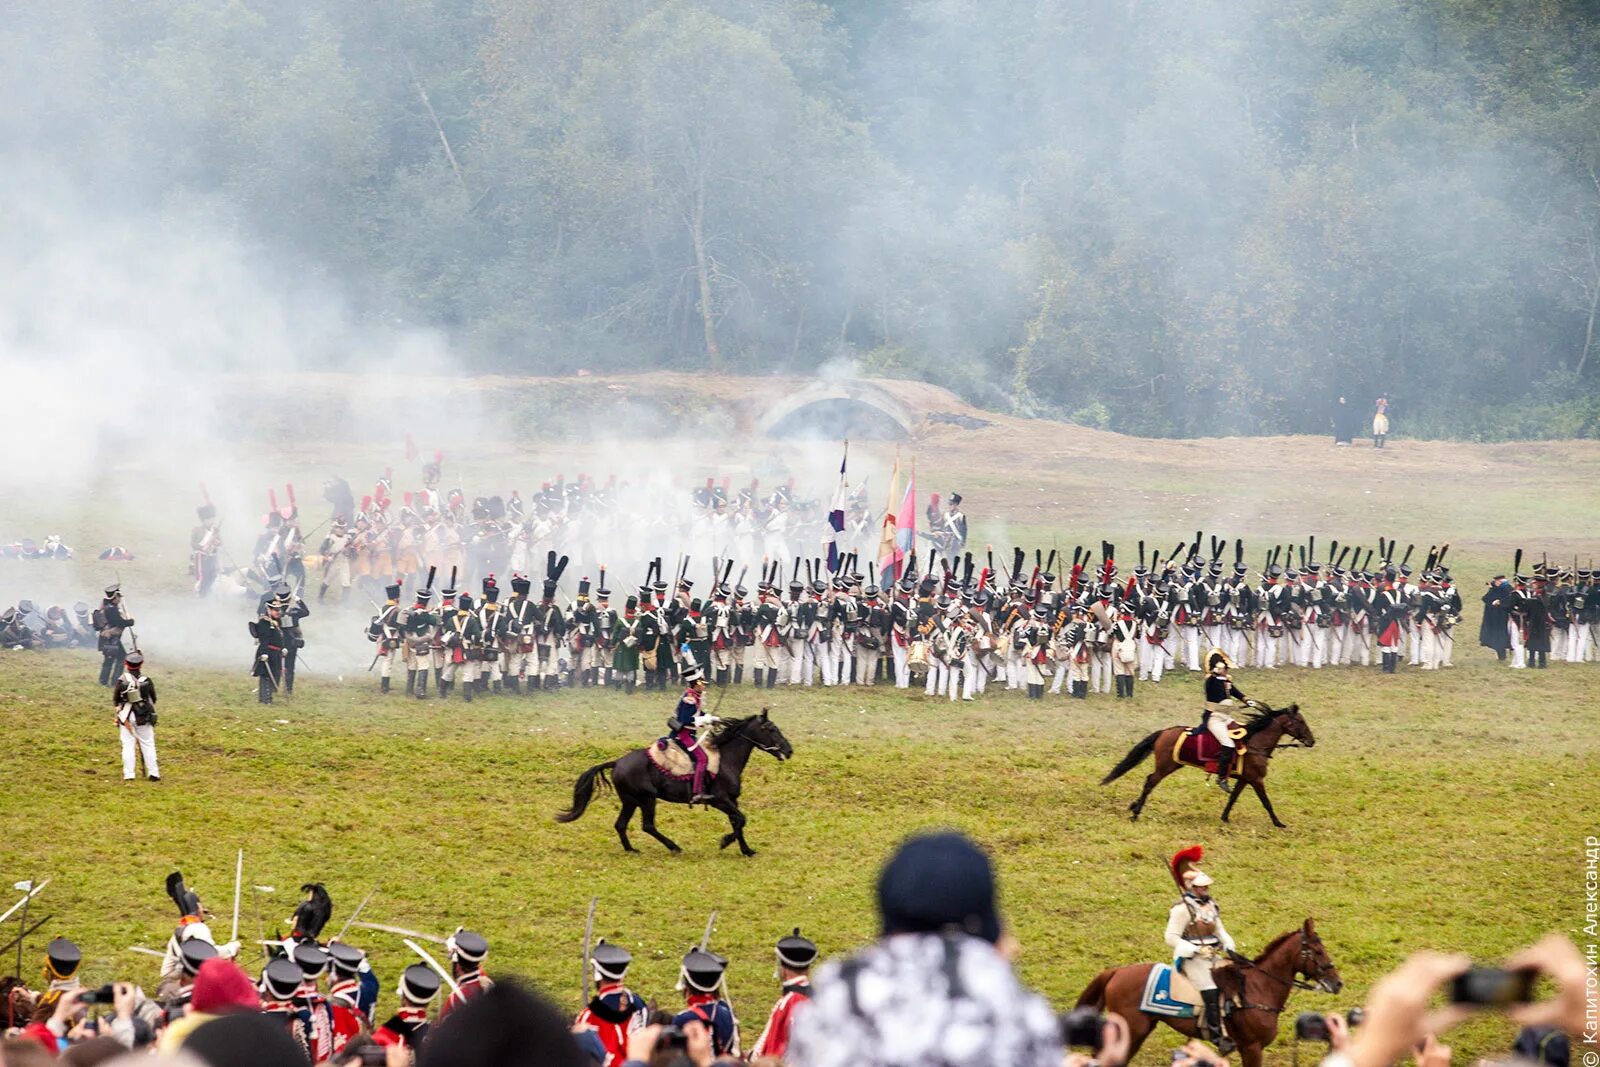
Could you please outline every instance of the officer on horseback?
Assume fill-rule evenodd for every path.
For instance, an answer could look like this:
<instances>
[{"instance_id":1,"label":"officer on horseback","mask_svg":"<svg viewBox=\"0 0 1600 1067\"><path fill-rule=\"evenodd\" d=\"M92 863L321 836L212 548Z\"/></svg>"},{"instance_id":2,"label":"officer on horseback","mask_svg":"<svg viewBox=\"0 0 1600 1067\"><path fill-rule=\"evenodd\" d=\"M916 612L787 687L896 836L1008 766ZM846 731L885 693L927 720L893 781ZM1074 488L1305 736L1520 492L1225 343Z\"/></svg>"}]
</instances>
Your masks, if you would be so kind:
<instances>
[{"instance_id":1,"label":"officer on horseback","mask_svg":"<svg viewBox=\"0 0 1600 1067\"><path fill-rule=\"evenodd\" d=\"M1237 1047L1222 1030L1221 994L1212 973L1218 962L1234 950L1234 942L1221 922L1219 905L1210 895L1211 878L1197 867L1203 855L1202 846L1196 845L1180 851L1171 858L1170 869L1182 896L1170 910L1164 939L1174 953L1174 965L1195 987L1203 1000L1205 1033L1224 1057Z\"/></svg>"},{"instance_id":2,"label":"officer on horseback","mask_svg":"<svg viewBox=\"0 0 1600 1067\"><path fill-rule=\"evenodd\" d=\"M1237 753L1236 744L1229 730L1236 724L1231 715L1235 698L1243 703L1246 699L1233 683L1229 672L1234 664L1222 649L1212 648L1206 658L1205 696L1201 720L1194 733L1210 732L1221 746L1216 773L1217 786L1225 793L1230 793L1228 777Z\"/></svg>"},{"instance_id":3,"label":"officer on horseback","mask_svg":"<svg viewBox=\"0 0 1600 1067\"><path fill-rule=\"evenodd\" d=\"M677 706L673 719L669 724L673 739L692 760L694 768L690 803L709 803L714 797L705 791L705 775L709 760L705 745L706 732L719 720L704 709L705 675L686 644L683 649L681 679L686 687Z\"/></svg>"}]
</instances>

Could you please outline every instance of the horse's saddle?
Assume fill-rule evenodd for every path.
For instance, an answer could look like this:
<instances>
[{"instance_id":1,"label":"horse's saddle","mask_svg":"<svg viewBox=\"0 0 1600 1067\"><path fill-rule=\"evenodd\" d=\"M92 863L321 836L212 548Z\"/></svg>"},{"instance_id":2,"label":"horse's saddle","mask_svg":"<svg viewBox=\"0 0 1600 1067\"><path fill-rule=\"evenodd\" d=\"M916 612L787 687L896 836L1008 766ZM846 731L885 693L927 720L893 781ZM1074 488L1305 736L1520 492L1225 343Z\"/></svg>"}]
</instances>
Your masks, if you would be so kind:
<instances>
[{"instance_id":1,"label":"horse's saddle","mask_svg":"<svg viewBox=\"0 0 1600 1067\"><path fill-rule=\"evenodd\" d=\"M649 757L656 768L669 777L675 779L688 779L692 777L694 768L692 759L674 739L663 737L647 749ZM720 753L716 748L706 745L708 759L707 774L714 777L718 772L720 765Z\"/></svg>"},{"instance_id":2,"label":"horse's saddle","mask_svg":"<svg viewBox=\"0 0 1600 1067\"><path fill-rule=\"evenodd\" d=\"M1141 996L1139 1008L1142 1012L1172 1018L1195 1018L1203 1013L1203 1001L1197 989L1179 970L1168 964L1160 963L1152 966Z\"/></svg>"},{"instance_id":3,"label":"horse's saddle","mask_svg":"<svg viewBox=\"0 0 1600 1067\"><path fill-rule=\"evenodd\" d=\"M1208 731L1196 734L1186 730L1180 735L1173 754L1175 761L1181 764L1199 767L1210 773L1215 773L1222 747L1219 741ZM1238 743L1247 735L1243 726L1234 725L1228 732Z\"/></svg>"}]
</instances>

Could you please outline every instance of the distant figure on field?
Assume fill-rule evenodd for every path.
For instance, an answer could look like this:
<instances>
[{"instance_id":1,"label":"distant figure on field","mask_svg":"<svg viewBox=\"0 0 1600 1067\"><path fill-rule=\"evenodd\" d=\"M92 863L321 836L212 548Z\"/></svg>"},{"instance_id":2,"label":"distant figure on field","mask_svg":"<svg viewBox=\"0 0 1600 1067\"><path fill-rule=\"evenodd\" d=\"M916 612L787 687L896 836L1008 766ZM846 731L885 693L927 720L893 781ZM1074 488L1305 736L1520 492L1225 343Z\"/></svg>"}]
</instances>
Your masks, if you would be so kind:
<instances>
[{"instance_id":1,"label":"distant figure on field","mask_svg":"<svg viewBox=\"0 0 1600 1067\"><path fill-rule=\"evenodd\" d=\"M1388 402L1386 396L1380 396L1376 403L1376 411L1373 418L1372 431L1375 448L1384 448L1386 438L1389 432L1389 420L1387 414Z\"/></svg>"},{"instance_id":2,"label":"distant figure on field","mask_svg":"<svg viewBox=\"0 0 1600 1067\"><path fill-rule=\"evenodd\" d=\"M1348 402L1346 397L1341 395L1337 399L1332 418L1334 441L1336 446L1348 446L1352 444L1357 428L1359 417L1352 406Z\"/></svg>"}]
</instances>

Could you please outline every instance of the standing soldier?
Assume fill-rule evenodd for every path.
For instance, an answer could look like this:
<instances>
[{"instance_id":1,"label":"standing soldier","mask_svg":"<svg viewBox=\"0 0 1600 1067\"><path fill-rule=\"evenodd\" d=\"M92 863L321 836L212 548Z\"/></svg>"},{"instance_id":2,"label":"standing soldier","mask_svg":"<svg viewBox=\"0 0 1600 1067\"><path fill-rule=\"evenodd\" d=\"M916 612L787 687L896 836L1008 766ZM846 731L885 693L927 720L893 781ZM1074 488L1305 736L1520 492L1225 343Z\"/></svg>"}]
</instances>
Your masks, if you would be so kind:
<instances>
[{"instance_id":1,"label":"standing soldier","mask_svg":"<svg viewBox=\"0 0 1600 1067\"><path fill-rule=\"evenodd\" d=\"M405 655L407 667L407 695L414 695L419 699L427 699L428 682L433 660L433 650L439 634L439 618L431 609L433 571L430 567L428 584L417 591L415 603L408 614L404 628Z\"/></svg>"},{"instance_id":2,"label":"standing soldier","mask_svg":"<svg viewBox=\"0 0 1600 1067\"><path fill-rule=\"evenodd\" d=\"M605 587L605 572L602 566L598 586L596 590L595 629L596 642L595 649L594 684L604 686L610 683L609 675L617 637L618 614L609 604L610 591Z\"/></svg>"},{"instance_id":3,"label":"standing soldier","mask_svg":"<svg viewBox=\"0 0 1600 1067\"><path fill-rule=\"evenodd\" d=\"M305 646L301 623L311 613L300 591L291 591L286 583L277 596L285 605L282 611L281 622L284 644L282 684L285 694L292 697L298 655L298 651Z\"/></svg>"},{"instance_id":4,"label":"standing soldier","mask_svg":"<svg viewBox=\"0 0 1600 1067\"><path fill-rule=\"evenodd\" d=\"M391 677L396 661L402 659L402 633L405 613L398 603L402 588L398 581L385 587L386 602L379 613L370 620L367 632L368 639L377 645L374 662L380 667L380 691L387 693L391 688Z\"/></svg>"},{"instance_id":5,"label":"standing soldier","mask_svg":"<svg viewBox=\"0 0 1600 1067\"><path fill-rule=\"evenodd\" d=\"M113 704L116 709L115 719L121 735L123 780L133 780L136 776L136 747L143 760L147 778L153 782L160 781L154 730L156 723L156 690L152 681L142 675L143 655L135 650L125 658L125 670L115 681L113 687Z\"/></svg>"},{"instance_id":6,"label":"standing soldier","mask_svg":"<svg viewBox=\"0 0 1600 1067\"><path fill-rule=\"evenodd\" d=\"M401 1045L415 1052L422 1047L429 1030L428 1005L437 994L441 983L440 976L425 964L417 963L408 966L402 973L397 990L400 1000L399 1008L384 1024L373 1032L373 1040L382 1046Z\"/></svg>"},{"instance_id":7,"label":"standing soldier","mask_svg":"<svg viewBox=\"0 0 1600 1067\"><path fill-rule=\"evenodd\" d=\"M111 686L123 661L125 650L122 640L123 631L134 626L134 620L124 614L120 584L114 583L105 589L101 605L94 613L92 621L98 636L98 648L102 656L99 685Z\"/></svg>"},{"instance_id":8,"label":"standing soldier","mask_svg":"<svg viewBox=\"0 0 1600 1067\"><path fill-rule=\"evenodd\" d=\"M323 602L330 587L337 590L336 603L342 603L348 594L352 579L352 564L357 548L355 538L348 530L343 515L336 515L332 520L329 533L324 537L319 550L322 560L318 601Z\"/></svg>"},{"instance_id":9,"label":"standing soldier","mask_svg":"<svg viewBox=\"0 0 1600 1067\"><path fill-rule=\"evenodd\" d=\"M1124 601L1123 609L1110 631L1111 650L1110 655L1117 698L1133 698L1135 677L1138 665L1140 650L1139 632L1130 601Z\"/></svg>"},{"instance_id":10,"label":"standing soldier","mask_svg":"<svg viewBox=\"0 0 1600 1067\"><path fill-rule=\"evenodd\" d=\"M567 564L566 556L559 559L554 551L548 551L546 575L542 587L542 598L534 617L534 633L537 664L537 674L532 683L537 688L556 689L559 683L560 650L565 644L566 621L561 610L554 600L560 578Z\"/></svg>"},{"instance_id":11,"label":"standing soldier","mask_svg":"<svg viewBox=\"0 0 1600 1067\"><path fill-rule=\"evenodd\" d=\"M305 1053L305 1062L310 1062L310 1045L303 1016L295 1002L303 977L301 969L293 960L286 957L278 957L270 961L262 971L258 986L262 1001L261 1014L280 1023Z\"/></svg>"},{"instance_id":12,"label":"standing soldier","mask_svg":"<svg viewBox=\"0 0 1600 1067\"><path fill-rule=\"evenodd\" d=\"M221 547L220 534L220 523L216 516L216 509L207 496L205 502L196 510L200 523L191 530L191 573L195 578L195 587L197 595L202 598L207 596L219 573L218 553Z\"/></svg>"},{"instance_id":13,"label":"standing soldier","mask_svg":"<svg viewBox=\"0 0 1600 1067\"><path fill-rule=\"evenodd\" d=\"M607 1055L599 1067L620 1067L627 1059L627 1046L629 1037L648 1022L649 1009L644 1000L625 986L624 977L632 956L623 948L600 939L591 954L590 961L596 986L596 993L575 1020L577 1026L590 1028L595 1031Z\"/></svg>"},{"instance_id":14,"label":"standing soldier","mask_svg":"<svg viewBox=\"0 0 1600 1067\"><path fill-rule=\"evenodd\" d=\"M681 1027L694 1020L705 1025L711 1034L713 1051L716 1056L740 1057L738 1028L731 1007L720 994L728 961L719 955L700 949L693 949L683 958L678 986L685 994L686 1008L675 1017L674 1022Z\"/></svg>"},{"instance_id":15,"label":"standing soldier","mask_svg":"<svg viewBox=\"0 0 1600 1067\"><path fill-rule=\"evenodd\" d=\"M281 621L284 603L280 597L272 596L267 602L260 616L249 624L249 632L256 642L255 654L252 673L258 680L258 703L272 704L275 691L279 688L282 679L284 638Z\"/></svg>"},{"instance_id":16,"label":"standing soldier","mask_svg":"<svg viewBox=\"0 0 1600 1067\"><path fill-rule=\"evenodd\" d=\"M569 628L573 658L569 680L571 686L588 686L592 684L590 674L597 661L596 644L597 636L596 610L590 599L591 580L586 576L579 579L577 597L568 610Z\"/></svg>"},{"instance_id":17,"label":"standing soldier","mask_svg":"<svg viewBox=\"0 0 1600 1067\"><path fill-rule=\"evenodd\" d=\"M1212 1041L1221 1055L1227 1056L1236 1046L1224 1032L1220 994L1212 974L1214 967L1235 950L1234 941L1223 926L1218 905L1208 892L1213 880L1196 866L1203 855L1202 846L1196 845L1181 851L1172 857L1170 869L1181 894L1180 900L1170 909L1164 940L1174 953L1176 966L1201 995L1205 1012L1204 1025L1206 1038Z\"/></svg>"},{"instance_id":18,"label":"standing soldier","mask_svg":"<svg viewBox=\"0 0 1600 1067\"><path fill-rule=\"evenodd\" d=\"M481 969L489 950L486 939L476 932L459 928L445 941L457 987L442 1006L439 1016L440 1020L472 998L486 992L495 984Z\"/></svg>"},{"instance_id":19,"label":"standing soldier","mask_svg":"<svg viewBox=\"0 0 1600 1067\"><path fill-rule=\"evenodd\" d=\"M623 688L625 693L632 694L635 689L640 659L639 647L641 626L644 618L639 613L639 597L631 593L625 600L624 611L616 623L612 635L614 650L610 667L617 684Z\"/></svg>"},{"instance_id":20,"label":"standing soldier","mask_svg":"<svg viewBox=\"0 0 1600 1067\"><path fill-rule=\"evenodd\" d=\"M530 665L537 673L537 664L534 652L534 606L528 597L532 584L525 575L514 573L511 579L512 594L503 610L507 632L502 670L505 688L514 693L519 692L523 682L527 681L527 689L531 693L533 686L529 671Z\"/></svg>"},{"instance_id":21,"label":"standing soldier","mask_svg":"<svg viewBox=\"0 0 1600 1067\"><path fill-rule=\"evenodd\" d=\"M856 655L856 684L871 686L875 684L882 658L884 644L889 627L889 613L880 603L877 584L869 582L863 591L864 597L860 610L860 619L855 637Z\"/></svg>"},{"instance_id":22,"label":"standing soldier","mask_svg":"<svg viewBox=\"0 0 1600 1067\"><path fill-rule=\"evenodd\" d=\"M469 703L473 700L477 674L477 665L473 658L480 636L480 628L470 595L462 592L457 599L456 611L444 617L440 630L446 661L442 673L441 695L447 697L460 682L462 698Z\"/></svg>"},{"instance_id":23,"label":"standing soldier","mask_svg":"<svg viewBox=\"0 0 1600 1067\"><path fill-rule=\"evenodd\" d=\"M327 998L332 1013L334 1054L339 1054L350 1040L373 1026L373 1016L378 990L378 981L362 950L334 939L327 947L332 969L332 979Z\"/></svg>"},{"instance_id":24,"label":"standing soldier","mask_svg":"<svg viewBox=\"0 0 1600 1067\"><path fill-rule=\"evenodd\" d=\"M478 614L479 634L477 683L480 693L491 688L496 695L501 691L502 683L500 661L501 651L506 642L506 618L500 613L498 601L499 589L491 573L482 581L483 597Z\"/></svg>"},{"instance_id":25,"label":"standing soldier","mask_svg":"<svg viewBox=\"0 0 1600 1067\"><path fill-rule=\"evenodd\" d=\"M769 1016L769 1020L751 1050L751 1061L768 1056L782 1060L786 1055L794 1018L809 1002L811 995L809 972L818 955L818 946L800 934L797 926L791 934L780 939L776 946L778 973L781 983L781 993Z\"/></svg>"}]
</instances>

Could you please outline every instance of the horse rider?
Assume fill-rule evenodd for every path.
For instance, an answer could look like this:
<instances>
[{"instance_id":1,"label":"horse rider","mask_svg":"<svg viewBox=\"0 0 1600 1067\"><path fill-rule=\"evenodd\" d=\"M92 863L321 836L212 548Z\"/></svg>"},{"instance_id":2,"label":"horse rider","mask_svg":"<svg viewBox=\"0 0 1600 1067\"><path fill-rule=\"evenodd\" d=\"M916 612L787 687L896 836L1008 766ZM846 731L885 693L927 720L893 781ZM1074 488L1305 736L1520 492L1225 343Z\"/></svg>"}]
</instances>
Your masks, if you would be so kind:
<instances>
[{"instance_id":1,"label":"horse rider","mask_svg":"<svg viewBox=\"0 0 1600 1067\"><path fill-rule=\"evenodd\" d=\"M1212 648L1206 658L1205 697L1201 720L1194 732L1209 731L1221 746L1216 775L1217 786L1225 793L1230 793L1228 777L1237 753L1236 744L1229 730L1236 724L1231 714L1235 698L1242 702L1247 698L1233 683L1229 673L1234 663L1220 648Z\"/></svg>"},{"instance_id":2,"label":"horse rider","mask_svg":"<svg viewBox=\"0 0 1600 1067\"><path fill-rule=\"evenodd\" d=\"M673 739L692 760L694 769L690 804L709 803L714 797L705 791L705 776L710 758L704 743L708 729L719 720L704 710L705 675L686 643L683 650L681 679L685 685L670 726Z\"/></svg>"},{"instance_id":3,"label":"horse rider","mask_svg":"<svg viewBox=\"0 0 1600 1067\"><path fill-rule=\"evenodd\" d=\"M1204 1002L1204 1030L1221 1055L1226 1056L1236 1047L1222 1029L1221 993L1214 980L1213 970L1226 954L1234 952L1234 942L1223 925L1218 904L1210 895L1211 878L1197 867L1203 855L1202 846L1196 845L1182 850L1173 856L1170 863L1172 875L1181 893L1180 899L1170 910L1164 939L1174 953L1174 965L1195 987Z\"/></svg>"}]
</instances>

